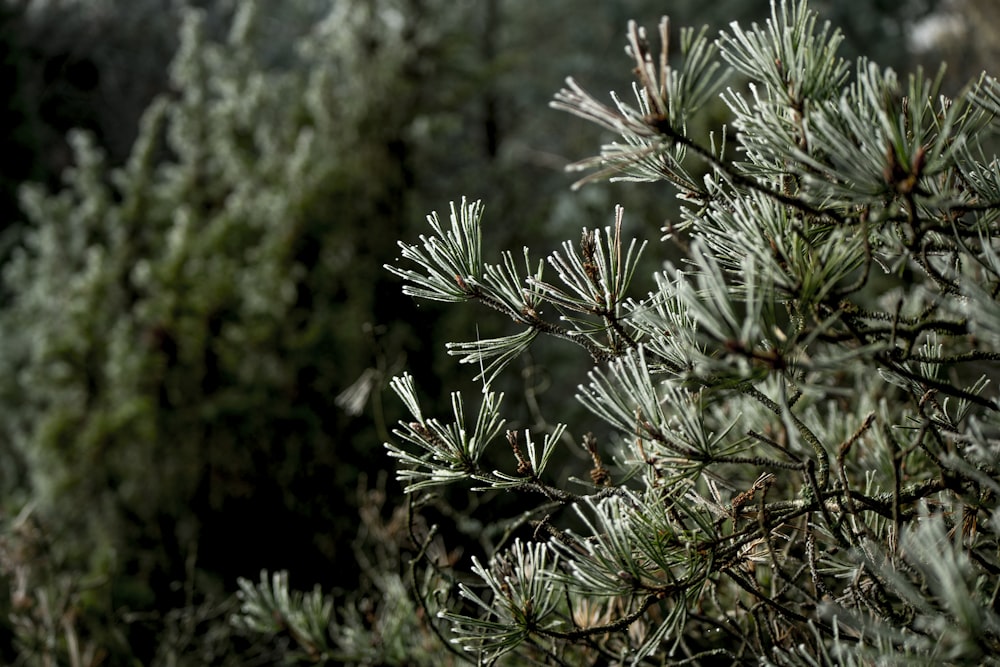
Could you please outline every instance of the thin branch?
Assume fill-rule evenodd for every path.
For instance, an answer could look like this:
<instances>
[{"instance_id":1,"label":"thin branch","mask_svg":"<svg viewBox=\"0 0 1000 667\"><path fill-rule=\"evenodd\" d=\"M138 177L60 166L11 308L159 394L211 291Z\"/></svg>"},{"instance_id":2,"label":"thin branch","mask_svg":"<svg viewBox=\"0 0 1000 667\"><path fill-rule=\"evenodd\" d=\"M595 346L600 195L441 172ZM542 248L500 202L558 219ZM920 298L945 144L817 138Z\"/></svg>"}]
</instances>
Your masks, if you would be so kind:
<instances>
[{"instance_id":1,"label":"thin branch","mask_svg":"<svg viewBox=\"0 0 1000 667\"><path fill-rule=\"evenodd\" d=\"M448 651L458 657L460 661L471 664L476 663L470 656L457 649L443 634L441 630L434 621L435 616L430 609L417 577L417 564L426 558L426 552L436 534L437 526L431 526L424 540L417 540L414 524L413 495L409 493L407 505L407 524L409 536L415 546L419 546L417 554L409 560L408 568L414 593L423 612L427 623L438 640ZM437 565L432 562L432 568L438 571Z\"/></svg>"},{"instance_id":2,"label":"thin branch","mask_svg":"<svg viewBox=\"0 0 1000 667\"><path fill-rule=\"evenodd\" d=\"M569 631L560 631L536 626L530 629L535 633L554 638L575 641L597 635L626 631L629 626L644 615L647 610L667 595L667 589L665 588L644 597L635 611L617 620L607 624ZM682 589L679 585L673 588L677 590Z\"/></svg>"}]
</instances>

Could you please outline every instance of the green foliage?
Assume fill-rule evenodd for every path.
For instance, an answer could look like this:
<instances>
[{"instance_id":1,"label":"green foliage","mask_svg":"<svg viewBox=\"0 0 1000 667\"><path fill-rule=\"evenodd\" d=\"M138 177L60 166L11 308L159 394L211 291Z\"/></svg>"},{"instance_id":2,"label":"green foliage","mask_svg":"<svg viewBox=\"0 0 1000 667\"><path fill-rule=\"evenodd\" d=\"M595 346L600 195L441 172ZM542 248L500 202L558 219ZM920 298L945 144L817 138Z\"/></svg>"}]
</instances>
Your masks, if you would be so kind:
<instances>
[{"instance_id":1,"label":"green foliage","mask_svg":"<svg viewBox=\"0 0 1000 667\"><path fill-rule=\"evenodd\" d=\"M382 243L390 253L391 235L371 236L366 219L393 226L406 176L395 155L402 114L373 123L372 110L405 98L413 82L404 69L416 47L390 15L343 3L329 5L323 20L278 58L256 3L241 3L223 40L210 39L205 12L185 12L179 50L170 68L171 88L148 107L128 160L119 167L111 164L91 133L78 131L69 136L75 158L58 193L33 184L21 190L27 224L3 269L3 291L10 296L0 315L4 457L19 464L27 479L4 476L4 511L30 506L53 549L49 571L20 564L16 557L2 569L8 579L22 570L34 599L29 617L58 589L66 618L20 626L29 635L73 636L115 665L135 660L194 660L184 647L157 657L156 628L165 629L172 610L187 610L196 624L200 605L221 605L224 582L247 568L288 562L337 564L350 574L354 556L344 545L357 528L340 498L314 503L335 485L351 485L359 473L354 462L379 445L374 433L352 435L352 417L338 407L337 397L376 360L361 352L371 345L376 292L382 273L377 265L358 260ZM317 13L313 2L287 5L288 15ZM70 660L68 639L45 659ZM360 69L365 58L365 81L342 77L343 71ZM376 32L384 48L364 41Z\"/></svg>"},{"instance_id":2,"label":"green foliage","mask_svg":"<svg viewBox=\"0 0 1000 667\"><path fill-rule=\"evenodd\" d=\"M332 619L333 601L324 596L318 587L306 594L289 592L287 572L274 573L269 583L266 574L262 573L260 583L255 585L244 579L239 580L240 598L243 602L239 615L234 622L243 631L273 634L288 633L314 661L329 658L326 630Z\"/></svg>"},{"instance_id":3,"label":"green foliage","mask_svg":"<svg viewBox=\"0 0 1000 667\"><path fill-rule=\"evenodd\" d=\"M713 43L703 33L683 32L680 62L667 49L668 23L661 24L662 53L653 52L643 29L630 25L628 51L636 68L635 103L602 104L571 80L553 104L622 135L581 166L598 168L596 177L669 182L682 202L681 214L664 229L672 248L647 297L628 294L639 246L623 242L621 211L604 235L585 229L578 248L568 243L535 270L526 249L524 274L507 253L491 265L482 238L480 204L455 205L449 230L431 218L433 233L401 253L417 268L390 267L413 296L452 302L477 301L513 319L523 333L453 345L464 361L480 368L484 415L473 429L464 424L461 395L453 394L454 423L427 416L407 375L393 385L412 415L386 446L398 462L397 477L420 508L446 507L449 497L433 490L465 481L487 502L500 503L495 490L524 497L516 513L492 519L499 532L446 596L417 586L420 604L438 610L438 630L475 663L656 664L721 658L740 664L983 664L1000 651L997 587L998 405L992 383L1000 348L995 322L1000 271L996 243L1000 199L995 158L984 156L981 142L996 128L1000 83L985 75L952 99L941 95L940 79L917 72L902 83L894 72L861 58L854 70L836 55L841 33L818 23L803 2L775 2L766 27L733 25ZM506 456L489 446L501 438L500 404L489 389L501 368L546 334L586 349L596 365L576 397L606 428L581 424L525 432L527 443L545 437L541 466L535 444L525 457L518 431L508 430ZM728 88L720 95L730 111L736 139L721 127L705 145L689 133L686 122L732 70L750 81L746 89ZM593 463L587 482L552 464L564 443ZM708 168L704 179L691 176L690 158ZM490 472L486 459L507 468Z\"/></svg>"},{"instance_id":4,"label":"green foliage","mask_svg":"<svg viewBox=\"0 0 1000 667\"><path fill-rule=\"evenodd\" d=\"M20 664L456 664L470 657L586 663L659 658L665 648L709 655L765 652L767 635L776 661L808 659L815 650L842 660L844 650L828 637L849 622L821 619L794 634L722 582L726 568L717 563L754 562L762 586L769 562L759 545L795 534L786 527L797 516L829 545L820 530L837 511L836 466L801 461L825 443L873 440L880 446L847 464L852 479L871 468L871 484L921 469L916 461L894 458L889 431L870 428L851 439L855 422L835 420L839 407L826 393L846 392L873 376L852 367L893 349L887 339L914 346L882 366L879 382L899 384L898 396L861 394L859 414L877 414L881 425L898 423L891 409L930 378L945 387L958 329L916 324L922 316L966 324L967 332L990 341L997 328L989 317L966 318L964 308L996 313L992 287L962 283L973 305L951 299L933 314L897 310L890 334L871 333L889 310L878 302L878 289L904 287L924 257L886 254L893 239L857 234L857 210L835 217L836 200L867 208L864 225L897 224L892 212L882 212L877 178L883 155L866 142L866 113L877 114L881 136L900 142L898 163L925 150L922 175L949 175L951 160L966 165L960 175L981 193L996 191L988 160L954 139L974 127L955 114L946 133L925 107L883 109L876 100L787 115L788 103L843 95L833 39L798 12L783 36L732 29L733 42L705 40L706 32L684 30L664 57L684 64L659 70L638 27L628 33L631 58L641 75L635 104L594 100L574 81L555 103L622 136L600 155L575 167L597 167L598 179L671 181L688 207L670 225L686 258L645 283L639 256L650 259L650 247L623 241L623 212L605 230L587 230L544 262L529 251L496 253L492 248L530 238L534 244L585 212L610 206L609 190L590 188L583 195L550 192L563 187L561 155L575 153L573 135L535 111L554 79L573 70L588 87L604 86L604 51L628 6L384 0L178 3L205 9L168 10L161 1L32 3L3 24L14 62L13 143L34 153L2 176L5 194L27 176L48 182L23 188L21 220L2 241L4 308L0 311L0 577L12 594L1 600L0 661ZM404 340L417 325L429 340L431 315L385 289L381 267L416 211L452 192L487 198L493 218L517 224L481 226L483 207L454 205L449 230L436 221L420 245L401 244L407 295L439 301L480 301L512 322L508 331L449 344L446 351L477 370L483 388L479 419L467 421L461 391L440 419L435 382L458 383L434 354L411 344L410 371L391 384L410 413L389 445L410 502L390 512L384 485L361 494L361 533L352 550L345 541L359 525L344 489L370 461L385 420L379 395ZM918 606L912 627L938 629L942 610L965 620L941 655L972 656L993 618L948 591L982 598L990 577L971 580L982 565L963 542L942 558L943 570L921 568L926 554L902 537L888 548L873 538L862 575L843 574L850 558L816 556L828 577L894 580L886 564L907 564L907 581L941 600ZM726 61L764 86L772 116L760 99L725 92L749 159L730 163L728 133L702 138L724 107L718 96ZM966 393L929 405L988 441L989 425L978 422L987 381L970 378ZM717 641L711 630L712 595L730 608L751 608L756 644ZM545 340L572 341L597 363L574 411L566 378L575 370L557 361L553 380L536 361L573 358ZM335 584L335 594L293 593L284 574L240 584L241 600L226 597L237 574L282 567ZM988 446L938 457L961 478L989 486L994 457ZM939 649L882 628L869 632L871 647L924 656ZM770 494L767 523L755 533L737 492ZM632 192L629 220L663 219L662 198ZM608 422L603 432L573 434L543 414L557 411L576 430L581 408ZM858 72L858 99L898 83L885 71ZM936 203L989 227L987 205ZM851 640L871 621L838 598L849 619ZM741 22L757 10L746 3L712 4ZM851 297L866 315L829 313L836 297ZM975 92L976 109L996 105L992 83ZM768 58L792 62L798 78L783 80ZM920 129L914 139L891 123L898 111ZM888 23L861 10L849 16L876 31ZM812 145L798 145L797 125L811 121ZM857 501L894 501L873 485ZM898 40L876 40L882 53L899 58ZM804 615L813 600L796 598L781 603ZM361 428L354 417L370 409L377 428ZM879 261L897 272L865 282ZM781 135L800 150L772 150ZM705 3L675 3L681 16ZM905 508L889 530L910 524ZM996 272L989 248L979 257Z\"/></svg>"},{"instance_id":5,"label":"green foliage","mask_svg":"<svg viewBox=\"0 0 1000 667\"><path fill-rule=\"evenodd\" d=\"M425 560L442 566L455 556L443 551L443 543L433 527L428 527L410 506L398 506L390 513L385 512L387 497L384 475L374 486L360 489L360 529L353 546L362 574L355 589L340 595L325 595L317 586L307 593L290 590L287 572L261 573L258 583L239 579L239 610L231 618L232 625L244 634L266 638L283 664L350 664L444 666L459 664L462 656L447 646L426 621L427 608L410 594L414 587L442 592L448 589L447 581L433 568L418 574L416 563ZM408 553L409 544L422 544L419 554ZM409 560L411 565L404 574L398 568Z\"/></svg>"}]
</instances>

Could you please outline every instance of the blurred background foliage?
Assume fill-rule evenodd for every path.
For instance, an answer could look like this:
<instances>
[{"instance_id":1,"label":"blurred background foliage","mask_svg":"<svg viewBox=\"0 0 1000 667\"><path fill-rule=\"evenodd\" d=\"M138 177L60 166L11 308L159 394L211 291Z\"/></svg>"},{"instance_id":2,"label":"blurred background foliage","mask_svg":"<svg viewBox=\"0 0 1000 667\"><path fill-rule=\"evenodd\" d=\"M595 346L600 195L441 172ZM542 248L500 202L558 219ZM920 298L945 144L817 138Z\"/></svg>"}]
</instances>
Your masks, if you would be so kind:
<instances>
[{"instance_id":1,"label":"blurred background foliage","mask_svg":"<svg viewBox=\"0 0 1000 667\"><path fill-rule=\"evenodd\" d=\"M400 411L382 397L387 378L406 364L427 396L446 402L445 390L469 384L476 370L458 367L444 352L444 342L476 337L474 316L416 306L381 267L395 257L397 240L415 238L426 214L463 195L486 200L489 255L526 243L541 249L611 220L614 202L625 200L628 231L654 239L674 205L649 189L601 184L571 194L565 164L591 154L604 137L546 107L567 74L594 91L622 88L629 65L622 52L624 26L629 18L651 27L668 8L675 26L761 20L768 3L625 0L609 3L494 0L0 0L0 77L4 158L0 163L0 573L7 593L0 598L0 662L15 664L271 664L277 654L228 629L236 578L279 567L352 600L363 624L364 595L390 595L375 582L379 571L402 569L405 557L386 541L405 542L394 485L373 482L388 463L381 446ZM901 70L947 58L956 87L996 60L999 22L989 0L829 2L812 7L846 32L845 55L863 54ZM507 408L525 421L536 419L538 403L567 422L576 411L537 369L575 367L544 347L510 391ZM382 547L355 542L360 519L367 539L377 535ZM475 517L474 500L452 499Z\"/></svg>"}]
</instances>

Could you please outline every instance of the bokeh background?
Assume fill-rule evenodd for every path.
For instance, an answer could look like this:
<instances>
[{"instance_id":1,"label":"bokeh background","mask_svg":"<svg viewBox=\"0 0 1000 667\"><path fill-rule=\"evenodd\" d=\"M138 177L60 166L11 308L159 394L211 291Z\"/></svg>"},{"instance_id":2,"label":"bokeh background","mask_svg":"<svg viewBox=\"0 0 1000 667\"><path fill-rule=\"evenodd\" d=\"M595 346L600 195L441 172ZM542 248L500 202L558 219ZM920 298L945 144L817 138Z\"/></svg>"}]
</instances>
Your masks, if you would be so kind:
<instances>
[{"instance_id":1,"label":"bokeh background","mask_svg":"<svg viewBox=\"0 0 1000 667\"><path fill-rule=\"evenodd\" d=\"M444 342L505 334L504 322L489 312L414 303L382 266L398 259L397 243L425 233L424 215L464 196L486 202L486 255L530 244L538 257L588 227L610 224L615 202L626 203L626 232L654 240L675 209L670 192L633 184L592 185L573 193L565 165L593 154L608 136L546 106L569 74L591 91L629 91L631 66L623 51L625 23L632 18L652 29L666 10L675 26L763 21L770 8L760 1L385 0L0 0L0 487L0 663L32 665L74 654L80 664L223 664L248 664L249 640L230 632L237 578L284 568L306 589L315 583L353 605L370 586L371 569L405 566L365 558L357 528L390 516L402 502L382 446L402 412L386 386L391 375L409 369L430 406L447 406L449 390L474 386L474 372L446 354ZM844 57L863 54L902 73L948 60L945 89L954 90L999 61L1000 11L991 0L815 1L811 7L845 32ZM568 422L577 412L570 397L583 354L541 346L504 380L512 424L537 422L543 413ZM468 535L488 523L472 500L453 499L469 517ZM725 117L721 108L706 112L705 127ZM663 258L655 248L645 258L652 269Z\"/></svg>"}]
</instances>

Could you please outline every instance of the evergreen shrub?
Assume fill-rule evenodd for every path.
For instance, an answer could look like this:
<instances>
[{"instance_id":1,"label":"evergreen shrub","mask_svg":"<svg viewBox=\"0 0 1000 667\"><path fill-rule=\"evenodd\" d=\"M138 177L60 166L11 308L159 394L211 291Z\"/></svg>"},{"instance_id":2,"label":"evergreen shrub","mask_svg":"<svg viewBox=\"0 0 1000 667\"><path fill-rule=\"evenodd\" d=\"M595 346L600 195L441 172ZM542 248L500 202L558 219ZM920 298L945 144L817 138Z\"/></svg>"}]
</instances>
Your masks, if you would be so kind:
<instances>
[{"instance_id":1,"label":"evergreen shrub","mask_svg":"<svg viewBox=\"0 0 1000 667\"><path fill-rule=\"evenodd\" d=\"M448 344L449 352L478 371L481 395L455 392L450 413L430 413L411 375L398 375L391 385L409 412L386 446L408 495L409 587L419 613L389 626L391 600L362 624L322 603L322 593L295 596L283 577L243 583L241 624L271 633L278 618L294 627L300 650L334 659L369 663L380 653L356 654L358 635L401 641L381 633L403 628L413 640L411 664L774 664L779 665L994 664L1000 654L1000 512L1000 419L995 381L1000 345L1000 168L984 147L999 125L1000 82L985 74L950 98L941 92L941 76L919 71L905 78L864 58L850 64L836 55L843 35L811 14L805 2L775 2L765 25L732 25L715 39L689 28L674 34L665 19L654 37L631 23L627 47L635 77L631 93L602 103L570 78L552 105L597 124L618 137L575 168L595 170L583 178L659 182L678 196L682 212L665 224L659 244L627 239L641 225L618 207L605 228L590 228L541 259L534 251L500 251L482 243L491 216L479 202L460 200L443 216L431 215L428 234L401 244L401 260L388 266L413 298L452 303L474 302L505 315L515 327ZM543 336L583 347L594 366L575 396L593 417L568 423L508 423L504 411L522 398L495 392L496 378ZM529 510L496 517L464 553L441 537L443 516L463 522L462 507L446 508L454 488L473 490L482 504L523 496ZM729 109L729 124L696 137L693 120L718 95ZM661 264L646 295L629 290L641 257ZM441 639L435 653L415 639L430 633ZM748 85L726 87L733 73Z\"/></svg>"}]
</instances>

